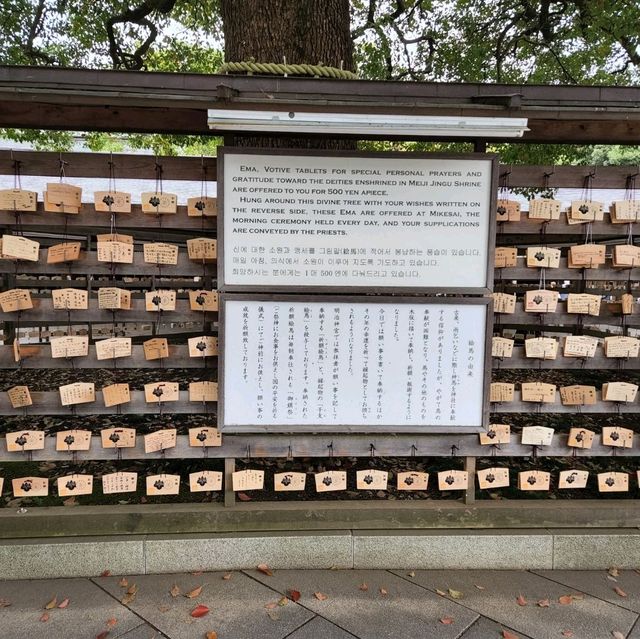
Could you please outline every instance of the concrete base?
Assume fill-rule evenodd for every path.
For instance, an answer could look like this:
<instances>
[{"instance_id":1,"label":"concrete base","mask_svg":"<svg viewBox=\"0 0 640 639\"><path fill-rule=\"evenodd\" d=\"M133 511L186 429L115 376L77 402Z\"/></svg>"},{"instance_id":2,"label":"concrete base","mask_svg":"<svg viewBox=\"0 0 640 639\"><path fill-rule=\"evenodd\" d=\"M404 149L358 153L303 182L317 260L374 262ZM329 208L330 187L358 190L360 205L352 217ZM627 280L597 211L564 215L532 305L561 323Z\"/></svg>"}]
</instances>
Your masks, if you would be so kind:
<instances>
[{"instance_id":1,"label":"concrete base","mask_svg":"<svg viewBox=\"0 0 640 639\"><path fill-rule=\"evenodd\" d=\"M381 568L386 569L536 569L605 569L613 565L623 568L640 567L640 531L632 529L572 529L497 530L435 530L288 532L191 535L152 535L9 540L0 542L0 579L97 576L107 570L113 575L249 569L266 562L273 569Z\"/></svg>"}]
</instances>

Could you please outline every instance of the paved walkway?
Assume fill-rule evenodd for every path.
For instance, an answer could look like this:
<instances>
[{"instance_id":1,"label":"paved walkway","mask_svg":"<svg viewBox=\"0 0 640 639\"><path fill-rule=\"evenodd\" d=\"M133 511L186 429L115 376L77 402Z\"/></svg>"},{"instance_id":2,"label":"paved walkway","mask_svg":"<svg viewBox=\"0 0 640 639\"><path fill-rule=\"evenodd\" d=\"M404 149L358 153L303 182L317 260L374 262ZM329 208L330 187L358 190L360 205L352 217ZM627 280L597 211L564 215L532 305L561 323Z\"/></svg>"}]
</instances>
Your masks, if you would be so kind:
<instances>
[{"instance_id":1,"label":"paved walkway","mask_svg":"<svg viewBox=\"0 0 640 639\"><path fill-rule=\"evenodd\" d=\"M247 571L69 579L0 582L0 638L5 639L229 639L432 639L514 639L608 639L640 639L640 573L633 571L471 571L281 570L270 574L253 570ZM204 616L196 617L199 605Z\"/></svg>"}]
</instances>

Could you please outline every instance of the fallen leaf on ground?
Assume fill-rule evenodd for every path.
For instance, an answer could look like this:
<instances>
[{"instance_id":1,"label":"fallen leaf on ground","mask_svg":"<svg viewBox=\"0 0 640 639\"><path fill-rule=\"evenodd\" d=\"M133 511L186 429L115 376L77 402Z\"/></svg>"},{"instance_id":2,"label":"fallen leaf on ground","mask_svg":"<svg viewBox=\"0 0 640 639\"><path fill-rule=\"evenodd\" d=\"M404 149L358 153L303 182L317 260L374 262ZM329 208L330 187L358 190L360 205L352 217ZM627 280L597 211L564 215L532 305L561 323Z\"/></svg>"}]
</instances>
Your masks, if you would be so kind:
<instances>
[{"instance_id":1,"label":"fallen leaf on ground","mask_svg":"<svg viewBox=\"0 0 640 639\"><path fill-rule=\"evenodd\" d=\"M450 625L454 623L454 619L451 617L444 617L439 619L440 623L444 625Z\"/></svg>"},{"instance_id":2,"label":"fallen leaf on ground","mask_svg":"<svg viewBox=\"0 0 640 639\"><path fill-rule=\"evenodd\" d=\"M525 606L527 605L527 601L522 594L519 594L516 600L518 605L521 606Z\"/></svg>"},{"instance_id":3,"label":"fallen leaf on ground","mask_svg":"<svg viewBox=\"0 0 640 639\"><path fill-rule=\"evenodd\" d=\"M262 573L268 576L273 576L273 573L267 564L260 564L257 566L257 570Z\"/></svg>"},{"instance_id":4,"label":"fallen leaf on ground","mask_svg":"<svg viewBox=\"0 0 640 639\"><path fill-rule=\"evenodd\" d=\"M135 592L133 593L127 593L122 597L121 602L124 605L128 605L134 601L136 597L136 593Z\"/></svg>"},{"instance_id":5,"label":"fallen leaf on ground","mask_svg":"<svg viewBox=\"0 0 640 639\"><path fill-rule=\"evenodd\" d=\"M45 606L45 610L50 610L56 607L57 605L57 597L53 597Z\"/></svg>"},{"instance_id":6,"label":"fallen leaf on ground","mask_svg":"<svg viewBox=\"0 0 640 639\"><path fill-rule=\"evenodd\" d=\"M382 596L384 596L388 595L388 591L386 589L382 588L381 587L379 591Z\"/></svg>"},{"instance_id":7,"label":"fallen leaf on ground","mask_svg":"<svg viewBox=\"0 0 640 639\"><path fill-rule=\"evenodd\" d=\"M321 592L315 592L314 595L319 601L323 601L327 599L328 597L327 595Z\"/></svg>"},{"instance_id":8,"label":"fallen leaf on ground","mask_svg":"<svg viewBox=\"0 0 640 639\"><path fill-rule=\"evenodd\" d=\"M119 586L125 588L126 588L129 586L128 581L124 576L119 582Z\"/></svg>"},{"instance_id":9,"label":"fallen leaf on ground","mask_svg":"<svg viewBox=\"0 0 640 639\"><path fill-rule=\"evenodd\" d=\"M540 601L538 601L537 606L540 608L548 608L551 604L551 602L547 599L540 599Z\"/></svg>"},{"instance_id":10,"label":"fallen leaf on ground","mask_svg":"<svg viewBox=\"0 0 640 639\"><path fill-rule=\"evenodd\" d=\"M138 588L137 584L133 583L127 590L127 594L131 594L132 595L137 593L138 589Z\"/></svg>"},{"instance_id":11,"label":"fallen leaf on ground","mask_svg":"<svg viewBox=\"0 0 640 639\"><path fill-rule=\"evenodd\" d=\"M441 596L447 596L447 592L446 594L444 591L437 589L436 588L436 593Z\"/></svg>"},{"instance_id":12,"label":"fallen leaf on ground","mask_svg":"<svg viewBox=\"0 0 640 639\"><path fill-rule=\"evenodd\" d=\"M106 639L108 636L110 632L109 630L104 630L106 631L103 631L96 636L96 639Z\"/></svg>"},{"instance_id":13,"label":"fallen leaf on ground","mask_svg":"<svg viewBox=\"0 0 640 639\"><path fill-rule=\"evenodd\" d=\"M617 579L609 575L607 575L607 579L614 582L617 582Z\"/></svg>"},{"instance_id":14,"label":"fallen leaf on ground","mask_svg":"<svg viewBox=\"0 0 640 639\"><path fill-rule=\"evenodd\" d=\"M113 628L117 623L117 619L115 618L111 618L107 620L106 624L108 628Z\"/></svg>"},{"instance_id":15,"label":"fallen leaf on ground","mask_svg":"<svg viewBox=\"0 0 640 639\"><path fill-rule=\"evenodd\" d=\"M283 607L287 605L288 605L288 598L283 596L278 602L278 606Z\"/></svg>"},{"instance_id":16,"label":"fallen leaf on ground","mask_svg":"<svg viewBox=\"0 0 640 639\"><path fill-rule=\"evenodd\" d=\"M573 631L569 629L566 629L561 632L561 636L569 638L574 636L574 635Z\"/></svg>"},{"instance_id":17,"label":"fallen leaf on ground","mask_svg":"<svg viewBox=\"0 0 640 639\"><path fill-rule=\"evenodd\" d=\"M8 600L0 598L0 608L8 607L11 606L11 602L8 601Z\"/></svg>"},{"instance_id":18,"label":"fallen leaf on ground","mask_svg":"<svg viewBox=\"0 0 640 639\"><path fill-rule=\"evenodd\" d=\"M294 602L296 602L300 600L301 594L299 591L295 590L288 590L287 593L288 597Z\"/></svg>"},{"instance_id":19,"label":"fallen leaf on ground","mask_svg":"<svg viewBox=\"0 0 640 639\"><path fill-rule=\"evenodd\" d=\"M178 597L181 593L181 591L178 585L174 584L170 590L170 595L174 598Z\"/></svg>"},{"instance_id":20,"label":"fallen leaf on ground","mask_svg":"<svg viewBox=\"0 0 640 639\"><path fill-rule=\"evenodd\" d=\"M66 598L56 606L60 609L64 609L67 608L70 602L70 598Z\"/></svg>"},{"instance_id":21,"label":"fallen leaf on ground","mask_svg":"<svg viewBox=\"0 0 640 639\"><path fill-rule=\"evenodd\" d=\"M568 605L572 603L573 601L573 596L571 595L564 595L558 598L558 600L561 605Z\"/></svg>"},{"instance_id":22,"label":"fallen leaf on ground","mask_svg":"<svg viewBox=\"0 0 640 639\"><path fill-rule=\"evenodd\" d=\"M608 574L613 577L618 577L619 575L619 568L615 567L612 567L608 569Z\"/></svg>"},{"instance_id":23,"label":"fallen leaf on ground","mask_svg":"<svg viewBox=\"0 0 640 639\"><path fill-rule=\"evenodd\" d=\"M613 632L612 630L612 635L614 638L615 639L625 639L625 637L623 633L619 631L615 630Z\"/></svg>"},{"instance_id":24,"label":"fallen leaf on ground","mask_svg":"<svg viewBox=\"0 0 640 639\"><path fill-rule=\"evenodd\" d=\"M460 591L459 591L449 588L448 591L449 595L454 599L461 599L464 597L464 593Z\"/></svg>"},{"instance_id":25,"label":"fallen leaf on ground","mask_svg":"<svg viewBox=\"0 0 640 639\"><path fill-rule=\"evenodd\" d=\"M416 574L415 571L411 571L407 573L407 577L408 576L412 578L415 577Z\"/></svg>"},{"instance_id":26,"label":"fallen leaf on ground","mask_svg":"<svg viewBox=\"0 0 640 639\"><path fill-rule=\"evenodd\" d=\"M616 586L612 589L621 597L627 597L627 593L617 586Z\"/></svg>"},{"instance_id":27,"label":"fallen leaf on ground","mask_svg":"<svg viewBox=\"0 0 640 639\"><path fill-rule=\"evenodd\" d=\"M201 604L197 606L191 611L190 615L195 618L200 618L208 614L209 613L209 609L208 607Z\"/></svg>"},{"instance_id":28,"label":"fallen leaf on ground","mask_svg":"<svg viewBox=\"0 0 640 639\"><path fill-rule=\"evenodd\" d=\"M224 580L230 580L232 577L232 573L227 573L221 578Z\"/></svg>"},{"instance_id":29,"label":"fallen leaf on ground","mask_svg":"<svg viewBox=\"0 0 640 639\"><path fill-rule=\"evenodd\" d=\"M206 639L218 639L218 636L217 632L214 631L210 631L206 633L205 638Z\"/></svg>"},{"instance_id":30,"label":"fallen leaf on ground","mask_svg":"<svg viewBox=\"0 0 640 639\"><path fill-rule=\"evenodd\" d=\"M46 612L42 614L39 620L41 621L39 622L46 622L48 621L50 617L48 613Z\"/></svg>"},{"instance_id":31,"label":"fallen leaf on ground","mask_svg":"<svg viewBox=\"0 0 640 639\"><path fill-rule=\"evenodd\" d=\"M270 619L276 621L280 619L280 613L276 610L267 610L267 615L268 615Z\"/></svg>"},{"instance_id":32,"label":"fallen leaf on ground","mask_svg":"<svg viewBox=\"0 0 640 639\"><path fill-rule=\"evenodd\" d=\"M475 584L475 588L478 588L476 589L483 591L481 590L485 590L485 587L477 584Z\"/></svg>"},{"instance_id":33,"label":"fallen leaf on ground","mask_svg":"<svg viewBox=\"0 0 640 639\"><path fill-rule=\"evenodd\" d=\"M185 597L190 598L195 598L199 596L201 594L203 587L204 586L200 585L189 592L185 594Z\"/></svg>"},{"instance_id":34,"label":"fallen leaf on ground","mask_svg":"<svg viewBox=\"0 0 640 639\"><path fill-rule=\"evenodd\" d=\"M264 607L268 610L272 610L278 607L278 602L270 602L264 605Z\"/></svg>"},{"instance_id":35,"label":"fallen leaf on ground","mask_svg":"<svg viewBox=\"0 0 640 639\"><path fill-rule=\"evenodd\" d=\"M502 631L502 635L503 639L519 639L519 637L515 634L503 629Z\"/></svg>"},{"instance_id":36,"label":"fallen leaf on ground","mask_svg":"<svg viewBox=\"0 0 640 639\"><path fill-rule=\"evenodd\" d=\"M237 496L240 501L250 501L252 498L248 495L244 493L238 491Z\"/></svg>"},{"instance_id":37,"label":"fallen leaf on ground","mask_svg":"<svg viewBox=\"0 0 640 639\"><path fill-rule=\"evenodd\" d=\"M362 583L361 585L360 583L359 590L360 590L365 592L369 590L368 584L364 583Z\"/></svg>"},{"instance_id":38,"label":"fallen leaf on ground","mask_svg":"<svg viewBox=\"0 0 640 639\"><path fill-rule=\"evenodd\" d=\"M100 575L100 577L107 577L111 576L111 571L109 570L104 570Z\"/></svg>"}]
</instances>

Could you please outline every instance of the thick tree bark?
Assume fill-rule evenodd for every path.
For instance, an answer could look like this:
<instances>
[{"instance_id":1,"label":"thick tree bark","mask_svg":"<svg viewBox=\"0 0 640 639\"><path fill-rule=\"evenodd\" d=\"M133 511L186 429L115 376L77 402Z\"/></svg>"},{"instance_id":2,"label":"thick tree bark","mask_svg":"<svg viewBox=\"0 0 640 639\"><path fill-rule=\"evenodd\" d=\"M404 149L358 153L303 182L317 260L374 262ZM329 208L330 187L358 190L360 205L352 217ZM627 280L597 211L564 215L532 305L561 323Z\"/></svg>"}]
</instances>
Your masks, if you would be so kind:
<instances>
[{"instance_id":1,"label":"thick tree bark","mask_svg":"<svg viewBox=\"0 0 640 639\"><path fill-rule=\"evenodd\" d=\"M353 45L350 32L350 17L349 0L221 0L226 60L235 62L253 60L257 62L270 62L298 64L321 64L353 70ZM235 136L232 143L243 146L265 146L291 148L354 148L355 143L350 141L287 137Z\"/></svg>"}]
</instances>

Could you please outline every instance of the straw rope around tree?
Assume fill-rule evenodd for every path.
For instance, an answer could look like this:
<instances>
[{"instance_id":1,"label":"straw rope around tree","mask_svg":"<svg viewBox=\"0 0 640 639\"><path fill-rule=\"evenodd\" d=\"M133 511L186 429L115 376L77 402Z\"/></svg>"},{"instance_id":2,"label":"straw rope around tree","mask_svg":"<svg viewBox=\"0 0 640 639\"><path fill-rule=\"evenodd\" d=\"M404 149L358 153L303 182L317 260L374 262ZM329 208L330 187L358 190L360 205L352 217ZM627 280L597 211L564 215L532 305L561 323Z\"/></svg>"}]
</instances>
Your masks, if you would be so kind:
<instances>
[{"instance_id":1,"label":"straw rope around tree","mask_svg":"<svg viewBox=\"0 0 640 639\"><path fill-rule=\"evenodd\" d=\"M218 73L225 74L234 74L245 73L248 75L258 74L269 75L281 75L286 76L290 75L318 77L349 80L358 79L357 75L351 71L323 65L275 63L264 63L249 61L244 62L229 62L225 63L218 68Z\"/></svg>"}]
</instances>

